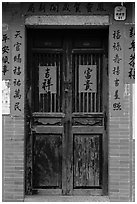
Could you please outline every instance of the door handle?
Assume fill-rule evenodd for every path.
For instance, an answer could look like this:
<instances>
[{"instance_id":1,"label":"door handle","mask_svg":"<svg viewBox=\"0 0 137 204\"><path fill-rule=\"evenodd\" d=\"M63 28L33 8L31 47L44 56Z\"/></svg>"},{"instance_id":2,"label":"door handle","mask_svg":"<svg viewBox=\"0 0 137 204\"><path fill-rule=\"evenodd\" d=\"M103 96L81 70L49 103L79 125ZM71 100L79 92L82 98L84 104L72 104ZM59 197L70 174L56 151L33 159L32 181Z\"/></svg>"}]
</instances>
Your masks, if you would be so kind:
<instances>
[{"instance_id":1,"label":"door handle","mask_svg":"<svg viewBox=\"0 0 137 204\"><path fill-rule=\"evenodd\" d=\"M68 93L68 89L66 87L65 89L65 93Z\"/></svg>"},{"instance_id":2,"label":"door handle","mask_svg":"<svg viewBox=\"0 0 137 204\"><path fill-rule=\"evenodd\" d=\"M107 113L105 111L104 116L104 130L108 129L107 128Z\"/></svg>"}]
</instances>

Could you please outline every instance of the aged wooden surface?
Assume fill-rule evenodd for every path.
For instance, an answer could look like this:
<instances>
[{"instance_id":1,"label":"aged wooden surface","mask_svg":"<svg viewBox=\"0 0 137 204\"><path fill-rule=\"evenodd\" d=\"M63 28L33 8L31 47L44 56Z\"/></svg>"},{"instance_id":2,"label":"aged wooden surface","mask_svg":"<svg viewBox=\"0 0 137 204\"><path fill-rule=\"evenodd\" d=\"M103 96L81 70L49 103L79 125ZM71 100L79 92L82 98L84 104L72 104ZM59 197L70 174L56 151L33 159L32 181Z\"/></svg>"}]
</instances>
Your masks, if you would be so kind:
<instances>
[{"instance_id":1,"label":"aged wooden surface","mask_svg":"<svg viewBox=\"0 0 137 204\"><path fill-rule=\"evenodd\" d=\"M100 187L101 185L101 162L102 156L101 143L101 135L75 135L74 140L74 188L81 187Z\"/></svg>"},{"instance_id":2,"label":"aged wooden surface","mask_svg":"<svg viewBox=\"0 0 137 204\"><path fill-rule=\"evenodd\" d=\"M33 161L33 187L36 188L45 188L52 187L61 188L62 178L62 140L60 135L36 135L34 136L33 147L33 156L34 154Z\"/></svg>"}]
</instances>

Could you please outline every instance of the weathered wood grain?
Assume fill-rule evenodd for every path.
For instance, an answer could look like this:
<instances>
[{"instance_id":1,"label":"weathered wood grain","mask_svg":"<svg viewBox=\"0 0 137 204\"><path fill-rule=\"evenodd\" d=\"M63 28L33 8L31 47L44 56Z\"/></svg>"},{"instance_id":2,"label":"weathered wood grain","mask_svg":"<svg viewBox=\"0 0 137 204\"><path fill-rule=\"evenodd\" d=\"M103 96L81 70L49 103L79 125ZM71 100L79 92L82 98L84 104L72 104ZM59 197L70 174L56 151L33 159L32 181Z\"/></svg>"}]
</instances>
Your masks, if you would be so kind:
<instances>
[{"instance_id":1,"label":"weathered wood grain","mask_svg":"<svg viewBox=\"0 0 137 204\"><path fill-rule=\"evenodd\" d=\"M101 135L75 135L74 138L74 188L78 188L79 187L83 188L90 187L99 187L101 184L101 152L102 154L101 145Z\"/></svg>"}]
</instances>

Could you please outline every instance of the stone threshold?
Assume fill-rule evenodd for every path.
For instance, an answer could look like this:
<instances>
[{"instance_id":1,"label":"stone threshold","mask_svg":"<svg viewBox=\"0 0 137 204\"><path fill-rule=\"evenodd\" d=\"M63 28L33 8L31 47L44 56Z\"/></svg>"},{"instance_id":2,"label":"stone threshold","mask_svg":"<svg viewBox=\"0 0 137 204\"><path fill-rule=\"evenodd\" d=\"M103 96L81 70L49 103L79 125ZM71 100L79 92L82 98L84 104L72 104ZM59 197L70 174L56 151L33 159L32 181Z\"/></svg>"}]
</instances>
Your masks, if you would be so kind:
<instances>
[{"instance_id":1,"label":"stone threshold","mask_svg":"<svg viewBox=\"0 0 137 204\"><path fill-rule=\"evenodd\" d=\"M60 196L54 195L56 196L52 195L52 196L47 195L49 196L41 195L34 195L32 196L26 196L24 200L24 202L110 202L109 197L107 196Z\"/></svg>"}]
</instances>

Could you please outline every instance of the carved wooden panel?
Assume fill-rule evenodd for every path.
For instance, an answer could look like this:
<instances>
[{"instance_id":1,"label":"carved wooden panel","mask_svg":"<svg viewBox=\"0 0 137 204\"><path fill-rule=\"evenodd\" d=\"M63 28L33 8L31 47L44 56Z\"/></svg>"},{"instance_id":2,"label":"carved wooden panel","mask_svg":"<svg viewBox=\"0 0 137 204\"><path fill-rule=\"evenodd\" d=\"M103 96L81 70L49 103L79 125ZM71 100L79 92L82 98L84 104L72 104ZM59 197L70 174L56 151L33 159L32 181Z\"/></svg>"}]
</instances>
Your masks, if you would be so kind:
<instances>
[{"instance_id":1,"label":"carved wooden panel","mask_svg":"<svg viewBox=\"0 0 137 204\"><path fill-rule=\"evenodd\" d=\"M62 144L61 135L46 135L42 134L44 135L34 135L33 148L33 188L46 188L48 187L61 188L61 184L62 168Z\"/></svg>"},{"instance_id":2,"label":"carved wooden panel","mask_svg":"<svg viewBox=\"0 0 137 204\"><path fill-rule=\"evenodd\" d=\"M73 118L73 125L76 126L102 126L103 124L103 118Z\"/></svg>"},{"instance_id":3,"label":"carved wooden panel","mask_svg":"<svg viewBox=\"0 0 137 204\"><path fill-rule=\"evenodd\" d=\"M61 126L62 124L62 119L60 118L34 118L34 125L46 125L57 126Z\"/></svg>"},{"instance_id":4,"label":"carved wooden panel","mask_svg":"<svg viewBox=\"0 0 137 204\"><path fill-rule=\"evenodd\" d=\"M101 156L102 152L101 147L101 135L74 135L74 188L79 188L84 187L88 188L93 187L100 187L101 185Z\"/></svg>"}]
</instances>

